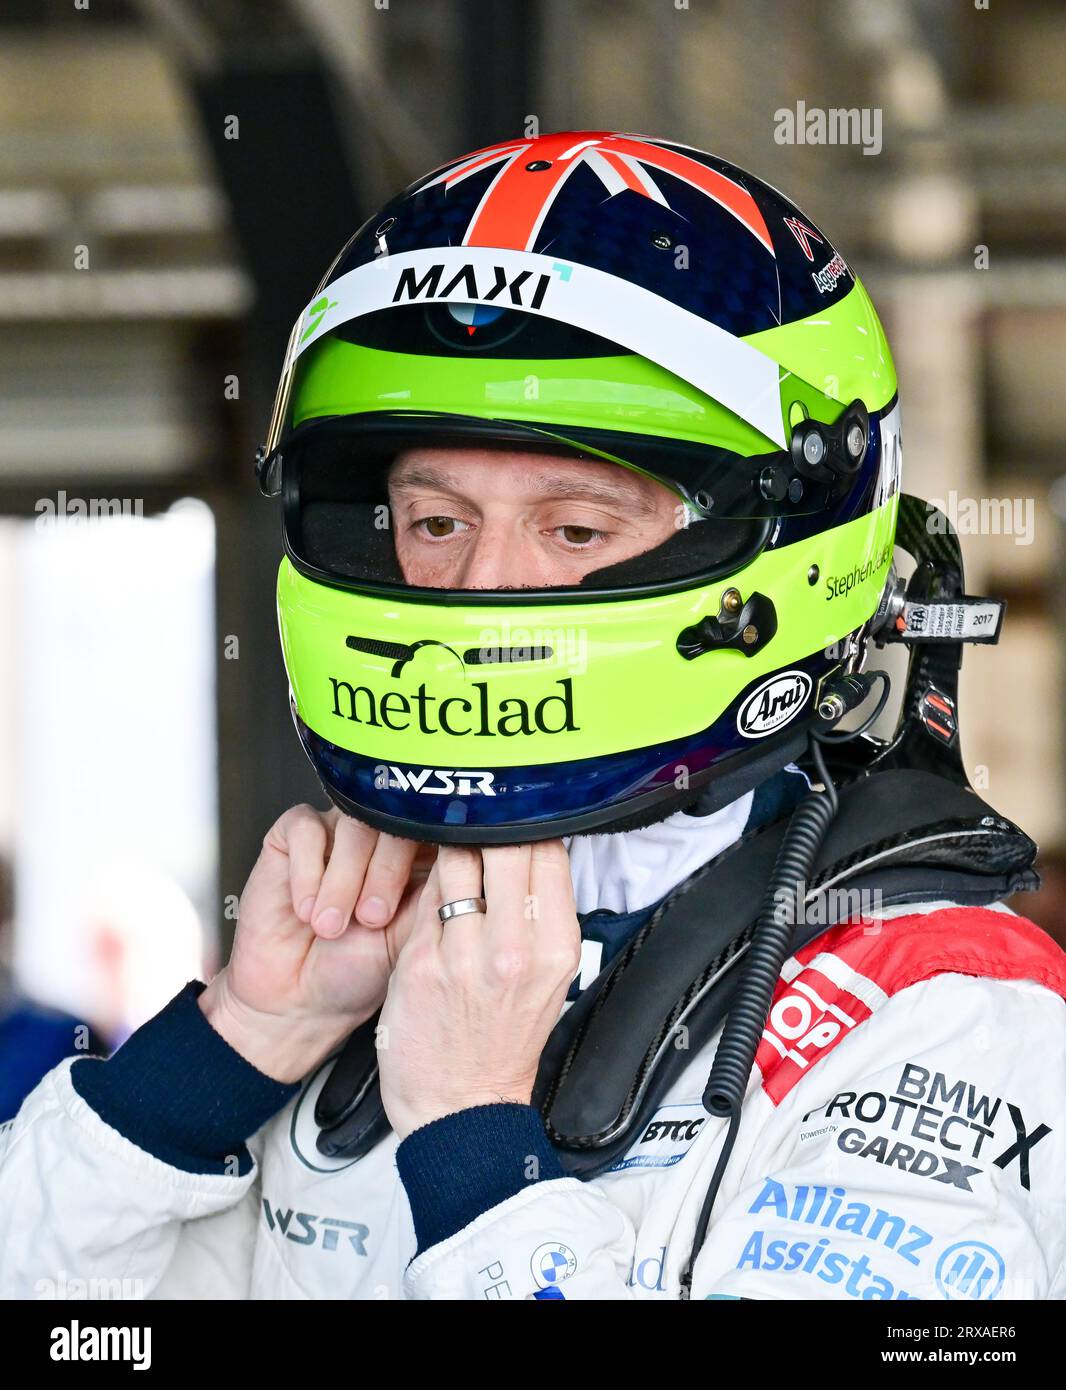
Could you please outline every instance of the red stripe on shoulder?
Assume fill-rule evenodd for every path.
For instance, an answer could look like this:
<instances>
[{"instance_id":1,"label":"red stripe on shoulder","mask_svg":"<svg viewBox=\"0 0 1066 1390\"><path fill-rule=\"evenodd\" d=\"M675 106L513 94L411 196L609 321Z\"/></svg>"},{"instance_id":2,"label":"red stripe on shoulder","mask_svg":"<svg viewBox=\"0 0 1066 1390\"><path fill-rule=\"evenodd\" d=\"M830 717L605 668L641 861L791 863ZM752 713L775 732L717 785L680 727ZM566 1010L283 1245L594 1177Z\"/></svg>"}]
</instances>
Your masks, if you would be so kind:
<instances>
[{"instance_id":1,"label":"red stripe on shoulder","mask_svg":"<svg viewBox=\"0 0 1066 1390\"><path fill-rule=\"evenodd\" d=\"M883 922L867 920L831 928L796 953L795 959L803 968L789 980L779 980L756 1058L765 1091L777 1106L819 1059L827 1054L892 995L943 972L1004 980L1032 980L1066 997L1066 952L1029 920L986 908L954 907L893 918Z\"/></svg>"},{"instance_id":2,"label":"red stripe on shoulder","mask_svg":"<svg viewBox=\"0 0 1066 1390\"><path fill-rule=\"evenodd\" d=\"M802 965L828 951L878 985L888 996L939 973L957 973L1002 980L1032 980L1066 997L1066 953L1041 929L1027 919L987 908L958 906L892 918L883 923L867 920L831 928L795 955Z\"/></svg>"}]
</instances>

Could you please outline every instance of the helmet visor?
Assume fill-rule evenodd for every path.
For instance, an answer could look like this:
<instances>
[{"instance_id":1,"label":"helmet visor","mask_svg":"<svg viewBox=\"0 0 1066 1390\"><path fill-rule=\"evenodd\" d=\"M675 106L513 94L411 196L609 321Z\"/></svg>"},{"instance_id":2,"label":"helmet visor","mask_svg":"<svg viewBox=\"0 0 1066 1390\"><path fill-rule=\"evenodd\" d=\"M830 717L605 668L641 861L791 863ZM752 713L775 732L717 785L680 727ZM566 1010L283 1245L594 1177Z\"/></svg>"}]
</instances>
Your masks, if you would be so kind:
<instances>
[{"instance_id":1,"label":"helmet visor","mask_svg":"<svg viewBox=\"0 0 1066 1390\"><path fill-rule=\"evenodd\" d=\"M596 593L631 593L678 587L739 569L761 550L772 528L772 517L717 515L675 479L662 477L586 442L561 435L552 427L426 413L349 417L305 425L284 445L282 469L286 549L300 571L337 585L410 594L427 590L490 598L544 590L587 598Z\"/></svg>"}]
</instances>

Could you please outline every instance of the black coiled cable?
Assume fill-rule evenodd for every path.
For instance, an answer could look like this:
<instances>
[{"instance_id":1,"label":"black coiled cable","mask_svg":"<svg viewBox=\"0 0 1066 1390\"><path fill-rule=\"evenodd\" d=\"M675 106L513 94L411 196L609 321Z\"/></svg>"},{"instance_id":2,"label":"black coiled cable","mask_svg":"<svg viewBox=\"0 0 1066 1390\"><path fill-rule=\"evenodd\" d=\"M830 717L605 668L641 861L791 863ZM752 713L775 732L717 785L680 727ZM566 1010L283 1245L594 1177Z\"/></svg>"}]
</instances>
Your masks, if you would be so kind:
<instances>
[{"instance_id":1,"label":"black coiled cable","mask_svg":"<svg viewBox=\"0 0 1066 1390\"><path fill-rule=\"evenodd\" d=\"M821 744L826 735L811 733L810 751L824 790L812 790L797 807L785 831L747 953L735 999L730 1008L703 1095L704 1108L712 1115L729 1119L729 1129L697 1222L692 1250L681 1277L682 1298L690 1297L693 1268L705 1239L713 1205L739 1129L741 1109L755 1057L782 968L790 952L797 924L801 919L806 886L820 848L838 808L837 793L825 765Z\"/></svg>"},{"instance_id":2,"label":"black coiled cable","mask_svg":"<svg viewBox=\"0 0 1066 1390\"><path fill-rule=\"evenodd\" d=\"M791 947L808 877L837 807L836 791L827 783L825 792L811 791L797 807L787 827L748 950L748 956L721 1037L702 1100L709 1114L726 1118L743 1099L750 1074L753 1055L764 1028L772 997Z\"/></svg>"}]
</instances>

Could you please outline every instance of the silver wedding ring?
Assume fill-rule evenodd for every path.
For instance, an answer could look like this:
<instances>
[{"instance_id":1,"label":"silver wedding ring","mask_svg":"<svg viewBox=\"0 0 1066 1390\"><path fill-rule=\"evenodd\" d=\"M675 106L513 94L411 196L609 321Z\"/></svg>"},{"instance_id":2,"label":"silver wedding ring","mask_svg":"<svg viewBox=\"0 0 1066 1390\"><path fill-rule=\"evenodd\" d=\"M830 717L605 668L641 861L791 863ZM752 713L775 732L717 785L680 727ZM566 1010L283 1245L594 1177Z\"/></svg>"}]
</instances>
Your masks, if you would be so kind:
<instances>
[{"instance_id":1,"label":"silver wedding ring","mask_svg":"<svg viewBox=\"0 0 1066 1390\"><path fill-rule=\"evenodd\" d=\"M475 913L483 914L487 912L486 900L482 897L470 897L449 902L441 905L438 910L439 920L444 923L455 917Z\"/></svg>"}]
</instances>

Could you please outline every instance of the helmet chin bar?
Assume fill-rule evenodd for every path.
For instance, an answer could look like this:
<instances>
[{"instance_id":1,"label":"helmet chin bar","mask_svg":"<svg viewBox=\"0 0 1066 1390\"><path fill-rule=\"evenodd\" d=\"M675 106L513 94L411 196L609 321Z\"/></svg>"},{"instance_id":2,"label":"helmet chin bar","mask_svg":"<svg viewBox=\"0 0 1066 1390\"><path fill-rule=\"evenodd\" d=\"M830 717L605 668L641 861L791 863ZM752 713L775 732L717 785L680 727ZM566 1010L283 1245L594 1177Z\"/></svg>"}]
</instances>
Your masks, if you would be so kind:
<instances>
[{"instance_id":1,"label":"helmet chin bar","mask_svg":"<svg viewBox=\"0 0 1066 1390\"><path fill-rule=\"evenodd\" d=\"M817 717L813 709L810 716L796 721L776 735L746 749L719 766L693 775L686 789L658 788L630 799L627 803L556 818L548 822L509 823L500 825L431 824L390 815L351 800L318 769L319 780L327 797L345 814L388 834L425 843L485 846L525 844L559 837L623 832L652 825L683 809L700 816L713 814L774 775L787 764L800 759L808 742L810 724ZM292 714L299 730L300 725L293 703Z\"/></svg>"}]
</instances>

